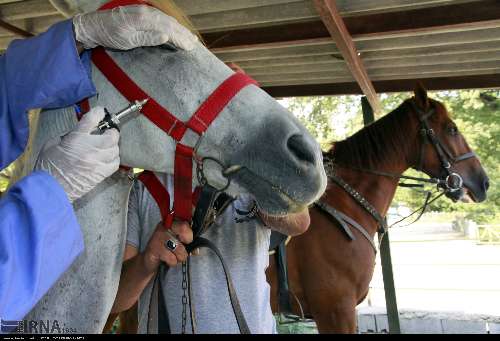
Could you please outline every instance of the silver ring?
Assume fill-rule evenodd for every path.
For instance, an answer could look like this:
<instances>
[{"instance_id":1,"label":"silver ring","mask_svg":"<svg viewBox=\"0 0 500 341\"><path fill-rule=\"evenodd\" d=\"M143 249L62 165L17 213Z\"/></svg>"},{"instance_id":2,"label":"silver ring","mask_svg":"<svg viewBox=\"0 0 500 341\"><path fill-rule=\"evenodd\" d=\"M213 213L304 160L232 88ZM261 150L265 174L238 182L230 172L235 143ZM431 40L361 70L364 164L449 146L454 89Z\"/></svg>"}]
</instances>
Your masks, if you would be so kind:
<instances>
[{"instance_id":1,"label":"silver ring","mask_svg":"<svg viewBox=\"0 0 500 341\"><path fill-rule=\"evenodd\" d=\"M168 239L164 244L165 247L172 252L174 252L176 249L178 245L177 241L174 239Z\"/></svg>"},{"instance_id":2,"label":"silver ring","mask_svg":"<svg viewBox=\"0 0 500 341\"><path fill-rule=\"evenodd\" d=\"M463 186L463 180L461 176L457 173L451 173L446 177L445 182L445 183L447 187L450 192L454 192L460 190ZM455 179L457 182L459 183L455 183Z\"/></svg>"}]
</instances>

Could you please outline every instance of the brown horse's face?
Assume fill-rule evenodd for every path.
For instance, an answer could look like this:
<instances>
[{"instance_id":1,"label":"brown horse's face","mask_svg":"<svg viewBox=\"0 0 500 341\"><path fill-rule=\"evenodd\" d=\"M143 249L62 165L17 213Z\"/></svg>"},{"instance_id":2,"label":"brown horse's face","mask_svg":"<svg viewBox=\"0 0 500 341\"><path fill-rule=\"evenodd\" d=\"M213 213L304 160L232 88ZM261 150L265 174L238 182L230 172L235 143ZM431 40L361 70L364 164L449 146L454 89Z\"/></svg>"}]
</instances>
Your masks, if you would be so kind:
<instances>
[{"instance_id":1,"label":"brown horse's face","mask_svg":"<svg viewBox=\"0 0 500 341\"><path fill-rule=\"evenodd\" d=\"M450 117L445 107L442 103L427 98L426 91L422 88L415 90L415 101L418 107L426 111L434 108L434 112L427 120L428 125L434 132L436 137L455 159L472 152L472 151L464 137ZM477 156L473 156L457 162L450 160L451 166L450 171L459 175L463 180L463 185L461 189L451 192L447 192L446 196L454 201L461 200L465 202L483 202L486 198L489 185L489 180ZM433 144L428 141L424 147L424 155L422 166L423 171L430 176L445 179L447 174L439 159L438 154ZM423 143L422 138L418 143Z\"/></svg>"}]
</instances>

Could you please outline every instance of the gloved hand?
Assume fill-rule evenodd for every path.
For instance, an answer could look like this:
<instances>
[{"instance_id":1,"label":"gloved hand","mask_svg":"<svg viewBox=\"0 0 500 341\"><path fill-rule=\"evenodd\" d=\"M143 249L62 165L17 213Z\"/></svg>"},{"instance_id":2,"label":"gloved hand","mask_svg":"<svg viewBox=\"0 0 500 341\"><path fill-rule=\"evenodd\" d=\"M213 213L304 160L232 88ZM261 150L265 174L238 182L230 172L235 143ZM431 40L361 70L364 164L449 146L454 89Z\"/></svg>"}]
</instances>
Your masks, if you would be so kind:
<instances>
[{"instance_id":1,"label":"gloved hand","mask_svg":"<svg viewBox=\"0 0 500 341\"><path fill-rule=\"evenodd\" d=\"M81 43L87 49L101 46L123 50L126 50L142 46L155 46L170 42L182 49L187 50L193 49L198 38L191 33L188 29L181 25L173 18L165 14L159 10L150 6L142 5L132 5L130 6L121 6L110 10L106 10L76 15L73 19L73 23L75 30L76 40Z\"/></svg>"},{"instance_id":2,"label":"gloved hand","mask_svg":"<svg viewBox=\"0 0 500 341\"><path fill-rule=\"evenodd\" d=\"M120 164L118 143L119 139L119 132L115 129L110 129L101 135L91 135L90 133L106 115L103 107L95 107L84 116L75 129L54 144L46 145L40 154L35 169L48 171L62 186L71 202L81 197L87 193L103 180L118 170Z\"/></svg>"}]
</instances>

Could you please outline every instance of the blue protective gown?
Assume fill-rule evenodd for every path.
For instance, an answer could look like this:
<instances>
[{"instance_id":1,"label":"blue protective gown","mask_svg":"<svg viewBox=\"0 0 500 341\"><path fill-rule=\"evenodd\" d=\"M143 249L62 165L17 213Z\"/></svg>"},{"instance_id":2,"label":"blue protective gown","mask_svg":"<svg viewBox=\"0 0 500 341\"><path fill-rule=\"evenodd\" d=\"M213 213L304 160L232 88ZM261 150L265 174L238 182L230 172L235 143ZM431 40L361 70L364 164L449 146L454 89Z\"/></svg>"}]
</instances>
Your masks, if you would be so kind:
<instances>
[{"instance_id":1,"label":"blue protective gown","mask_svg":"<svg viewBox=\"0 0 500 341\"><path fill-rule=\"evenodd\" d=\"M83 249L83 238L72 207L63 189L54 178L45 172L39 171L24 178L3 195L0 201L0 320L21 320L73 262ZM79 56L75 45L72 22L67 20L53 26L46 32L36 37L12 42L4 55L0 56L0 169L4 168L18 157L26 146L29 132L27 111L36 108L56 108L70 105L95 94L95 88L90 77L88 55Z\"/></svg>"}]
</instances>

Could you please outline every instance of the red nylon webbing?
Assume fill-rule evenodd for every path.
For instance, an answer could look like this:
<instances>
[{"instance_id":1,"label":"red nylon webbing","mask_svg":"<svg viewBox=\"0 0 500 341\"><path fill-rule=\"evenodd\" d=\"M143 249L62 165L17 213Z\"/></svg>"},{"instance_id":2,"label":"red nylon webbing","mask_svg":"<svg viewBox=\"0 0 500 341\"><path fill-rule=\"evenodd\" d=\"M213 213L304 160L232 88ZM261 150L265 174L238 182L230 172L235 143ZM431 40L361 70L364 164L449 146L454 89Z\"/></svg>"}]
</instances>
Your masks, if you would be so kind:
<instances>
[{"instance_id":1,"label":"red nylon webbing","mask_svg":"<svg viewBox=\"0 0 500 341\"><path fill-rule=\"evenodd\" d=\"M107 3L106 3L99 8L99 10L103 10L112 9L116 7L122 6L135 5L151 5L145 1L139 0L113 0Z\"/></svg>"},{"instance_id":2,"label":"red nylon webbing","mask_svg":"<svg viewBox=\"0 0 500 341\"><path fill-rule=\"evenodd\" d=\"M102 48L96 48L92 54L92 60L95 65L120 93L130 102L149 98L148 103L140 110L149 120L177 141L181 140L188 128L200 135L205 131L234 96L244 87L251 84L258 85L256 81L243 73L235 73L218 86L216 90L206 99L187 123L182 122L146 94L113 60ZM195 199L191 192L192 176L192 160L194 152L192 148L178 143L176 149L174 171L174 214L177 219L191 222L192 216L191 204ZM121 6L137 4L148 4L140 0L113 0L99 9L109 9ZM173 218L169 209L165 211L165 207L169 208L169 203L165 206L158 204L163 211L162 216ZM166 191L161 185L151 185L151 192L154 197L157 186ZM146 181L154 181L152 177L145 175Z\"/></svg>"},{"instance_id":3,"label":"red nylon webbing","mask_svg":"<svg viewBox=\"0 0 500 341\"><path fill-rule=\"evenodd\" d=\"M192 218L192 170L193 150L192 148L178 143L176 149L175 155L174 176L174 214L177 219L190 222Z\"/></svg>"},{"instance_id":4,"label":"red nylon webbing","mask_svg":"<svg viewBox=\"0 0 500 341\"><path fill-rule=\"evenodd\" d=\"M168 191L165 186L161 183L154 173L150 171L144 171L139 175L138 180L142 182L146 188L150 193L160 209L160 213L163 219L164 225L171 226L173 217L172 212L169 207L170 207L170 197ZM192 206L196 206L200 196L201 192L201 187L196 187L192 195Z\"/></svg>"},{"instance_id":5,"label":"red nylon webbing","mask_svg":"<svg viewBox=\"0 0 500 341\"><path fill-rule=\"evenodd\" d=\"M92 55L92 60L96 66L121 94L129 101L142 100L149 97L148 103L142 108L141 112L156 125L168 134L174 125L184 125L184 123L180 121L173 115L159 104L147 94L121 69L105 51L102 47L100 47L93 50Z\"/></svg>"},{"instance_id":6,"label":"red nylon webbing","mask_svg":"<svg viewBox=\"0 0 500 341\"><path fill-rule=\"evenodd\" d=\"M243 88L251 84L258 85L258 83L247 75L240 73L235 73L218 86L216 90L206 99L189 120L186 124L176 126L170 135L179 142L189 127L191 129L200 135L207 130L207 129L213 121L235 95Z\"/></svg>"},{"instance_id":7,"label":"red nylon webbing","mask_svg":"<svg viewBox=\"0 0 500 341\"><path fill-rule=\"evenodd\" d=\"M138 178L144 185L153 197L159 207L163 222L164 225L167 229L171 227L172 223L172 216L170 213L170 196L166 188L159 180L153 172L145 171L140 174Z\"/></svg>"}]
</instances>

